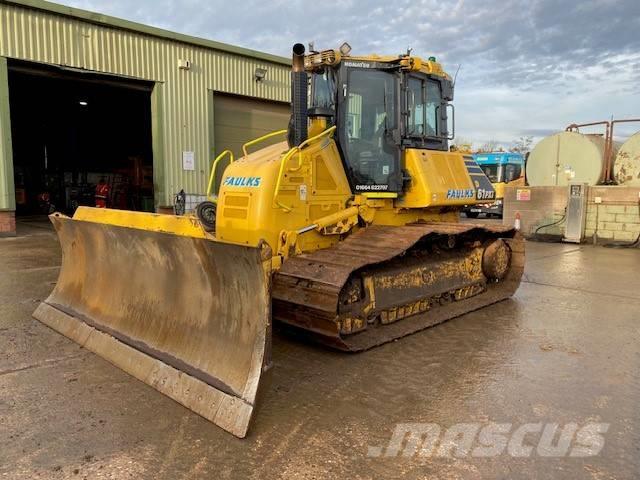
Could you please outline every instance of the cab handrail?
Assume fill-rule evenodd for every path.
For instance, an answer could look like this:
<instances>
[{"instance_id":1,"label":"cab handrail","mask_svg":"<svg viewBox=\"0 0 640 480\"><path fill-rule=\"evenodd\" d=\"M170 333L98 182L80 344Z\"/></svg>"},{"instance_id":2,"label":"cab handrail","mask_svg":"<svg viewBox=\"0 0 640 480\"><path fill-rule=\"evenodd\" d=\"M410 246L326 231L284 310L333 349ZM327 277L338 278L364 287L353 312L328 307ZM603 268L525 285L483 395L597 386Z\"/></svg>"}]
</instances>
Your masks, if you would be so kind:
<instances>
[{"instance_id":1,"label":"cab handrail","mask_svg":"<svg viewBox=\"0 0 640 480\"><path fill-rule=\"evenodd\" d=\"M243 144L242 149L245 158L248 154L247 147L263 142L263 141L275 136L286 134L288 130L284 129L282 130L275 131L255 139L247 142Z\"/></svg>"},{"instance_id":2,"label":"cab handrail","mask_svg":"<svg viewBox=\"0 0 640 480\"><path fill-rule=\"evenodd\" d=\"M234 162L234 156L232 150L225 150L216 157L212 165L207 190L207 197L211 199L215 203L217 203L217 197L214 198L212 195L212 190L215 186L215 175L218 163L228 154L230 158L230 164Z\"/></svg>"}]
</instances>

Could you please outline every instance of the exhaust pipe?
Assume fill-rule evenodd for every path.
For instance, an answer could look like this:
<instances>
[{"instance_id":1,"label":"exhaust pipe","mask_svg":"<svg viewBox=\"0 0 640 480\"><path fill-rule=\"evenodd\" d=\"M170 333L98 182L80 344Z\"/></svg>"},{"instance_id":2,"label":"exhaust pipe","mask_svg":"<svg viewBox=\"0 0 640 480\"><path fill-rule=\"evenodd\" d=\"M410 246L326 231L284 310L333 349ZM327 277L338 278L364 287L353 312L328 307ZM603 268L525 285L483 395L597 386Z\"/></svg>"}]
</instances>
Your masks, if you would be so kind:
<instances>
[{"instance_id":1,"label":"exhaust pipe","mask_svg":"<svg viewBox=\"0 0 640 480\"><path fill-rule=\"evenodd\" d=\"M308 76L304 68L304 58L305 48L303 44L297 43L293 46L292 53L291 92L291 117L289 126L288 141L290 148L299 145L307 139L308 135L308 114L307 110L308 94Z\"/></svg>"}]
</instances>

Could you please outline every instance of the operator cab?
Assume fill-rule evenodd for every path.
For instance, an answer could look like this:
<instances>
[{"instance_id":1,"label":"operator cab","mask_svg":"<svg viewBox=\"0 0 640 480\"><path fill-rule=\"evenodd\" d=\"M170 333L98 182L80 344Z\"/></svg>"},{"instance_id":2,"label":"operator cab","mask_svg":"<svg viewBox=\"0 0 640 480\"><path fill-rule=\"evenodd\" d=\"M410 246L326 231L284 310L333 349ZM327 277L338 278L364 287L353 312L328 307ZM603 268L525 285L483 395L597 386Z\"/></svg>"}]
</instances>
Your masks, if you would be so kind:
<instances>
[{"instance_id":1,"label":"operator cab","mask_svg":"<svg viewBox=\"0 0 640 480\"><path fill-rule=\"evenodd\" d=\"M406 56L388 60L349 58L334 66L321 65L311 71L311 96L309 114L330 117L329 125L337 125L337 141L353 192L386 192L398 194L404 190L408 177L403 170L402 153L405 148L412 148L447 151L450 138L448 112L454 108L449 102L453 96L452 82L444 73L440 75L430 74L405 67L414 59ZM450 126L453 132L453 115Z\"/></svg>"},{"instance_id":2,"label":"operator cab","mask_svg":"<svg viewBox=\"0 0 640 480\"><path fill-rule=\"evenodd\" d=\"M496 152L494 153L483 153L474 155L474 159L483 171L483 172L493 184L502 183L509 183L521 178L523 174L524 159L522 155L515 153L510 153Z\"/></svg>"}]
</instances>

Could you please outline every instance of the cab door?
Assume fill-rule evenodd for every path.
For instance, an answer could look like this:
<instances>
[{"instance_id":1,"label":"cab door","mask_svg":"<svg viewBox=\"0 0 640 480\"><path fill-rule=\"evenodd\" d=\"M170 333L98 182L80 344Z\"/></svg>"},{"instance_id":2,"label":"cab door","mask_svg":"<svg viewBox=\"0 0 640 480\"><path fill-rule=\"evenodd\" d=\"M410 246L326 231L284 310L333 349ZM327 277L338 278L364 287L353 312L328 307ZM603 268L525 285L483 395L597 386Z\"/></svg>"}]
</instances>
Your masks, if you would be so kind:
<instances>
[{"instance_id":1,"label":"cab door","mask_svg":"<svg viewBox=\"0 0 640 480\"><path fill-rule=\"evenodd\" d=\"M339 143L344 156L345 166L353 192L402 192L402 177L399 158L400 149L396 141L398 125L398 101L399 77L397 73L373 68L343 68L341 74L341 85L339 113L342 124L339 133Z\"/></svg>"}]
</instances>

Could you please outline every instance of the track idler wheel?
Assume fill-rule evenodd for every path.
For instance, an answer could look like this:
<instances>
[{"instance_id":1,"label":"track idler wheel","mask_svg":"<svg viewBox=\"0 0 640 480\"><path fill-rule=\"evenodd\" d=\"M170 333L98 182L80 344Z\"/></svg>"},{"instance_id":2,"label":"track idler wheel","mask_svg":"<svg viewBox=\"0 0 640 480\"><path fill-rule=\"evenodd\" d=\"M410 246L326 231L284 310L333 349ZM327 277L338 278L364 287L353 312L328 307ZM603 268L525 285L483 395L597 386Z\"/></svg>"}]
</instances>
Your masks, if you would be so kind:
<instances>
[{"instance_id":1,"label":"track idler wheel","mask_svg":"<svg viewBox=\"0 0 640 480\"><path fill-rule=\"evenodd\" d=\"M482 269L485 276L490 280L499 281L505 278L509 270L511 263L511 249L503 240L499 239L490 242L484 249L482 261Z\"/></svg>"}]
</instances>

